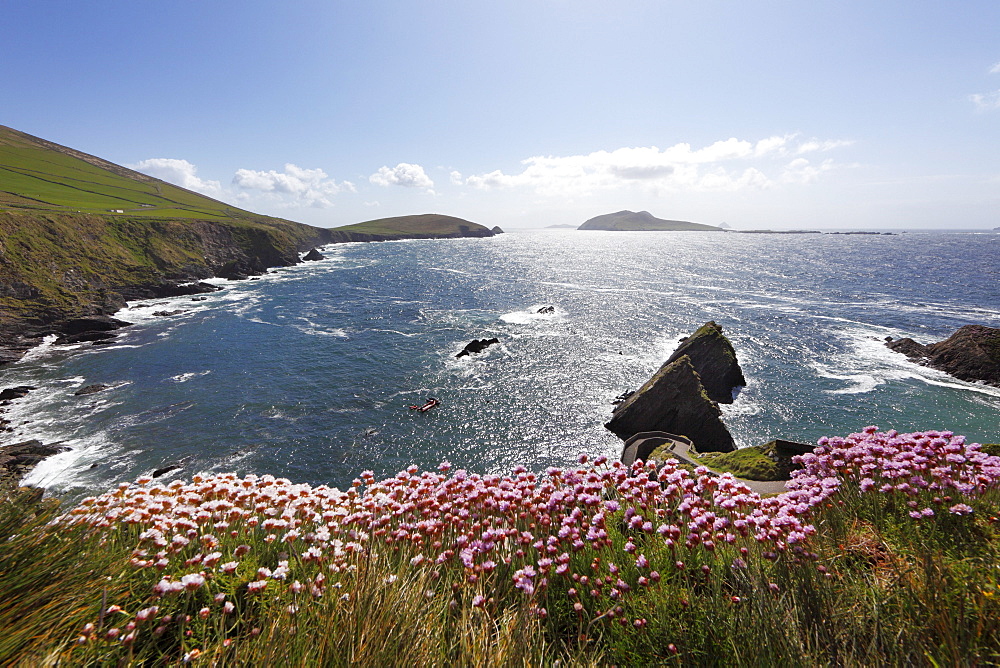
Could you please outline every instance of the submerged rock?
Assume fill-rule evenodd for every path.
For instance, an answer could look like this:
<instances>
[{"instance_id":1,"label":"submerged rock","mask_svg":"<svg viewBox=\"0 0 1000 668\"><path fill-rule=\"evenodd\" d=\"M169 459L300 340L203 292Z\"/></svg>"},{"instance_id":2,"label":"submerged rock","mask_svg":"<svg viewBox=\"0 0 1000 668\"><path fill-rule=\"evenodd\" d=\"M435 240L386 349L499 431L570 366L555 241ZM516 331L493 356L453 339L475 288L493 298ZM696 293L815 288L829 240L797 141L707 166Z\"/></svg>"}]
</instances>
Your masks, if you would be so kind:
<instances>
[{"instance_id":1,"label":"submerged rock","mask_svg":"<svg viewBox=\"0 0 1000 668\"><path fill-rule=\"evenodd\" d=\"M490 339L480 339L474 340L468 343L463 350L456 354L456 358L460 358L472 354L481 352L491 345L499 343L499 338L492 338Z\"/></svg>"},{"instance_id":2,"label":"submerged rock","mask_svg":"<svg viewBox=\"0 0 1000 668\"><path fill-rule=\"evenodd\" d=\"M604 426L624 440L640 432L661 431L684 436L691 440L699 451L716 451L727 452L735 449L734 440L721 419L721 410L705 391L700 378L687 355L683 355L678 359L664 364L651 379L614 409L611 420Z\"/></svg>"},{"instance_id":3,"label":"submerged rock","mask_svg":"<svg viewBox=\"0 0 1000 668\"><path fill-rule=\"evenodd\" d=\"M74 392L74 396L83 396L97 393L105 390L111 388L111 385L103 384L92 384L83 387Z\"/></svg>"},{"instance_id":4,"label":"submerged rock","mask_svg":"<svg viewBox=\"0 0 1000 668\"><path fill-rule=\"evenodd\" d=\"M967 325L960 328L946 340L926 345L920 344L909 338L886 342L887 346L894 351L901 352L914 361L945 372L959 379L972 382L980 381L996 386L1000 386L1000 329L979 325Z\"/></svg>"},{"instance_id":5,"label":"submerged rock","mask_svg":"<svg viewBox=\"0 0 1000 668\"><path fill-rule=\"evenodd\" d=\"M547 305L539 308L536 311L537 314L555 314L555 307L551 305Z\"/></svg>"},{"instance_id":6,"label":"submerged rock","mask_svg":"<svg viewBox=\"0 0 1000 668\"><path fill-rule=\"evenodd\" d=\"M701 327L692 335L683 339L681 344L665 363L669 364L686 355L690 358L692 366L701 378L701 383L712 400L721 403L733 403L733 389L746 386L746 381L731 343L722 332L722 327L713 321L709 321Z\"/></svg>"}]
</instances>

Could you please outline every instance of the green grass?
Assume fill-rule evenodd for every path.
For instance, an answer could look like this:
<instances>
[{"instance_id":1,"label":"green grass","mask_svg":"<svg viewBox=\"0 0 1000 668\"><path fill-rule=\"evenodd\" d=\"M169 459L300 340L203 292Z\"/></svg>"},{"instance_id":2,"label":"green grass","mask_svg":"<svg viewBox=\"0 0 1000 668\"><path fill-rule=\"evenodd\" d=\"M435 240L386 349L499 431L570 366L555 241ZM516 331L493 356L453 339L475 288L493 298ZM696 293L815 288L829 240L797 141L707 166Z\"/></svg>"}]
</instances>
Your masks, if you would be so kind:
<instances>
[{"instance_id":1,"label":"green grass","mask_svg":"<svg viewBox=\"0 0 1000 668\"><path fill-rule=\"evenodd\" d=\"M791 455L782 455L773 441L764 445L747 447L724 453L707 452L698 454L697 460L710 468L722 472L728 472L738 477L758 481L768 481L787 480L792 466Z\"/></svg>"},{"instance_id":2,"label":"green grass","mask_svg":"<svg viewBox=\"0 0 1000 668\"><path fill-rule=\"evenodd\" d=\"M56 211L80 213L104 213L120 209L132 216L175 217L209 219L227 219L237 214L249 213L204 196L85 154L0 126L0 208Z\"/></svg>"}]
</instances>

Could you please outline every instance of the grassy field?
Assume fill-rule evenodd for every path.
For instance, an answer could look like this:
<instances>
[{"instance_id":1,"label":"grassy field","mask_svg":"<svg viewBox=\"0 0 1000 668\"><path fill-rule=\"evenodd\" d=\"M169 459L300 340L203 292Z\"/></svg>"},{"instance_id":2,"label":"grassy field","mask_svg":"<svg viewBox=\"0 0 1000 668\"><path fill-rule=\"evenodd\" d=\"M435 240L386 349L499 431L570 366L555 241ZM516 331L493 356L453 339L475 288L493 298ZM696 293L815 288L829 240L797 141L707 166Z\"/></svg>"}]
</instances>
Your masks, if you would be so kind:
<instances>
[{"instance_id":1,"label":"grassy field","mask_svg":"<svg viewBox=\"0 0 1000 668\"><path fill-rule=\"evenodd\" d=\"M0 125L0 208L24 210L106 214L120 209L130 216L143 216L212 219L224 219L244 217L252 214L212 199L97 158L5 127Z\"/></svg>"},{"instance_id":2,"label":"grassy field","mask_svg":"<svg viewBox=\"0 0 1000 668\"><path fill-rule=\"evenodd\" d=\"M730 479L709 478L667 462L659 471L641 464L629 469L603 459L537 474L519 467L506 476L409 469L381 482L365 471L348 491L302 485L268 476L213 475L162 483L143 478L65 510L13 492L0 509L0 665L41 665L629 665L754 666L995 665L1000 661L1000 493L1000 461L947 432L900 434L870 430L841 439L823 439L785 495L762 499Z\"/></svg>"}]
</instances>

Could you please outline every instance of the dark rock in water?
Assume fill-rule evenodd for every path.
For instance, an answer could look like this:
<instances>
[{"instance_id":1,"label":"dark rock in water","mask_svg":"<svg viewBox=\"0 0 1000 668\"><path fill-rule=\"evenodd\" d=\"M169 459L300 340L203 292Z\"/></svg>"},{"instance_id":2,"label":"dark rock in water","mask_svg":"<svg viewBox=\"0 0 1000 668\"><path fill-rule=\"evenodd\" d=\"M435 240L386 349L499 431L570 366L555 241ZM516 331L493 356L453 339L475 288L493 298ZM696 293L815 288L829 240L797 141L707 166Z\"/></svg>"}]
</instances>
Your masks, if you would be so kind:
<instances>
[{"instance_id":1,"label":"dark rock in water","mask_svg":"<svg viewBox=\"0 0 1000 668\"><path fill-rule=\"evenodd\" d=\"M156 469L152 472L151 477L156 478L160 477L172 471L177 470L184 468L178 464L171 464L164 467Z\"/></svg>"},{"instance_id":2,"label":"dark rock in water","mask_svg":"<svg viewBox=\"0 0 1000 668\"><path fill-rule=\"evenodd\" d=\"M482 339L474 340L468 343L463 350L456 355L456 358L460 358L472 354L481 352L491 345L499 343L499 338L492 338L490 339Z\"/></svg>"},{"instance_id":3,"label":"dark rock in water","mask_svg":"<svg viewBox=\"0 0 1000 668\"><path fill-rule=\"evenodd\" d=\"M32 391L36 390L38 387L28 386L16 386L14 387L5 389L0 392L0 401L22 398Z\"/></svg>"},{"instance_id":4,"label":"dark rock in water","mask_svg":"<svg viewBox=\"0 0 1000 668\"><path fill-rule=\"evenodd\" d=\"M734 441L721 419L721 412L718 406L706 393L689 357L685 355L664 365L638 390L615 408L612 419L604 426L624 440L640 432L661 431L684 436L691 440L699 451L731 451L735 449Z\"/></svg>"},{"instance_id":5,"label":"dark rock in water","mask_svg":"<svg viewBox=\"0 0 1000 668\"><path fill-rule=\"evenodd\" d=\"M315 247L302 257L302 261L315 261L324 260L325 258Z\"/></svg>"},{"instance_id":6,"label":"dark rock in water","mask_svg":"<svg viewBox=\"0 0 1000 668\"><path fill-rule=\"evenodd\" d=\"M180 284L167 282L156 286L151 289L155 297L172 297L192 295L197 295L214 292L222 290L222 287L199 281L197 282Z\"/></svg>"},{"instance_id":7,"label":"dark rock in water","mask_svg":"<svg viewBox=\"0 0 1000 668\"><path fill-rule=\"evenodd\" d=\"M181 310L174 310L172 311L157 311L152 313L153 316L158 317L169 317L185 313L187 311Z\"/></svg>"},{"instance_id":8,"label":"dark rock in water","mask_svg":"<svg viewBox=\"0 0 1000 668\"><path fill-rule=\"evenodd\" d=\"M615 398L612 403L614 405L618 405L622 403L635 393L633 391L627 391L622 393Z\"/></svg>"},{"instance_id":9,"label":"dark rock in water","mask_svg":"<svg viewBox=\"0 0 1000 668\"><path fill-rule=\"evenodd\" d=\"M92 317L76 318L63 322L59 328L59 332L65 336L70 336L87 332L105 332L114 330L131 325L131 323L107 316L90 316Z\"/></svg>"},{"instance_id":10,"label":"dark rock in water","mask_svg":"<svg viewBox=\"0 0 1000 668\"><path fill-rule=\"evenodd\" d=\"M106 340L115 337L114 330L129 326L131 323L107 316L93 316L89 317L77 318L65 321L60 324L58 330L61 335L57 340L56 344L69 344L85 342Z\"/></svg>"},{"instance_id":11,"label":"dark rock in water","mask_svg":"<svg viewBox=\"0 0 1000 668\"><path fill-rule=\"evenodd\" d=\"M101 392L112 387L111 385L103 384L92 384L83 387L74 392L74 396L83 396Z\"/></svg>"},{"instance_id":12,"label":"dark rock in water","mask_svg":"<svg viewBox=\"0 0 1000 668\"><path fill-rule=\"evenodd\" d=\"M207 297L202 296L192 297L191 301L199 302L202 301L206 301Z\"/></svg>"},{"instance_id":13,"label":"dark rock in water","mask_svg":"<svg viewBox=\"0 0 1000 668\"><path fill-rule=\"evenodd\" d=\"M177 461L157 469L153 471L151 475L154 479L162 476L169 472L181 469L194 458L192 456L188 456Z\"/></svg>"},{"instance_id":14,"label":"dark rock in water","mask_svg":"<svg viewBox=\"0 0 1000 668\"><path fill-rule=\"evenodd\" d=\"M505 233L504 232L499 226L494 226L496 227L493 227L491 231L492 231L494 235L501 234Z\"/></svg>"},{"instance_id":15,"label":"dark rock in water","mask_svg":"<svg viewBox=\"0 0 1000 668\"><path fill-rule=\"evenodd\" d=\"M927 345L922 345L908 338L885 343L889 348L906 355L914 361L945 372L959 379L972 382L980 381L996 386L1000 386L1000 329L977 325L967 325L960 328L946 340Z\"/></svg>"},{"instance_id":16,"label":"dark rock in water","mask_svg":"<svg viewBox=\"0 0 1000 668\"><path fill-rule=\"evenodd\" d=\"M94 343L108 341L117 337L114 332L102 331L93 331L61 337L55 342L62 345L66 345L79 343L94 342Z\"/></svg>"},{"instance_id":17,"label":"dark rock in water","mask_svg":"<svg viewBox=\"0 0 1000 668\"><path fill-rule=\"evenodd\" d=\"M536 311L537 314L555 314L555 307L551 305L547 305L539 308Z\"/></svg>"},{"instance_id":18,"label":"dark rock in water","mask_svg":"<svg viewBox=\"0 0 1000 668\"><path fill-rule=\"evenodd\" d=\"M669 364L686 355L690 358L692 366L701 378L701 382L711 400L721 403L733 403L733 388L745 386L746 382L732 345L718 324L713 321L709 321L690 336L685 338L682 343L664 364Z\"/></svg>"}]
</instances>

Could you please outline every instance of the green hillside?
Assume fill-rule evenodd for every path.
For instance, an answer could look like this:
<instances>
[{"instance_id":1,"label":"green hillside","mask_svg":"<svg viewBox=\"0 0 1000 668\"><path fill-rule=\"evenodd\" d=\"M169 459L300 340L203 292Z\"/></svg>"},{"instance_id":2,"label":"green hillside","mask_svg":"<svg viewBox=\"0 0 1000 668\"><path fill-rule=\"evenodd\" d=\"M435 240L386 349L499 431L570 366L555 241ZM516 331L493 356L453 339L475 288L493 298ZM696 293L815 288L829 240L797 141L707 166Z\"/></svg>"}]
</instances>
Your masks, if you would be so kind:
<instances>
[{"instance_id":1,"label":"green hillside","mask_svg":"<svg viewBox=\"0 0 1000 668\"><path fill-rule=\"evenodd\" d=\"M0 126L0 209L71 212L76 213L111 213L119 210L130 216L150 216L175 218L222 219L254 217L251 213L96 157L26 134L5 126Z\"/></svg>"},{"instance_id":2,"label":"green hillside","mask_svg":"<svg viewBox=\"0 0 1000 668\"><path fill-rule=\"evenodd\" d=\"M298 251L333 240L328 230L255 214L89 155L0 125L0 347L21 349L75 316L113 313L127 300L173 293L178 283L214 276L237 277L298 262Z\"/></svg>"},{"instance_id":3,"label":"green hillside","mask_svg":"<svg viewBox=\"0 0 1000 668\"><path fill-rule=\"evenodd\" d=\"M440 214L421 214L377 219L331 229L331 233L337 237L341 232L354 237L372 237L358 240L377 240L381 238L392 239L425 238L489 237L495 235L488 227L459 218Z\"/></svg>"},{"instance_id":4,"label":"green hillside","mask_svg":"<svg viewBox=\"0 0 1000 668\"><path fill-rule=\"evenodd\" d=\"M577 229L582 230L629 231L722 231L719 227L692 222L660 219L653 216L648 211L635 212L624 210L614 213L606 214L589 219Z\"/></svg>"}]
</instances>

